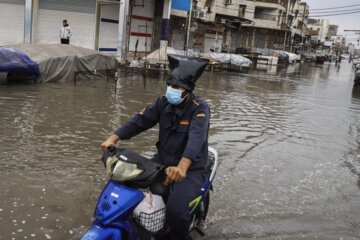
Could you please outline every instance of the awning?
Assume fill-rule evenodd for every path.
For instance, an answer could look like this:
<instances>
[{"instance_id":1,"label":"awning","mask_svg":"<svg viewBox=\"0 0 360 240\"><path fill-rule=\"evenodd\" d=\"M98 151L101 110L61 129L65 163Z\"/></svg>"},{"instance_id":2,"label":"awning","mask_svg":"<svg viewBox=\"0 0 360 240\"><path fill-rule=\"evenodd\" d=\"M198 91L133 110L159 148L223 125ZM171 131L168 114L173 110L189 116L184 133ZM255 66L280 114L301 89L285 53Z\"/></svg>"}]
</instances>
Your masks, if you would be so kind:
<instances>
[{"instance_id":1,"label":"awning","mask_svg":"<svg viewBox=\"0 0 360 240\"><path fill-rule=\"evenodd\" d=\"M243 17L235 16L225 15L216 13L216 17L214 18L225 19L230 21L228 22L235 23L241 23L250 24L254 22L254 21L251 20Z\"/></svg>"}]
</instances>

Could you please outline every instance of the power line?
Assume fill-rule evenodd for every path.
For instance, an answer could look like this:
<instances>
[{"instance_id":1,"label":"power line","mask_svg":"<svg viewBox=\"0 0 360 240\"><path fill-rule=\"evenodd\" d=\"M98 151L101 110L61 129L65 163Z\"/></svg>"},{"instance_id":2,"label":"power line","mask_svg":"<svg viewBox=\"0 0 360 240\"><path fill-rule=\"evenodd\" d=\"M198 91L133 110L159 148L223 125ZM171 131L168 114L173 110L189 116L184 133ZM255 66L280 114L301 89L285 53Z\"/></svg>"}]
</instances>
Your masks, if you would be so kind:
<instances>
[{"instance_id":1,"label":"power line","mask_svg":"<svg viewBox=\"0 0 360 240\"><path fill-rule=\"evenodd\" d=\"M360 10L359 8L355 9L351 9L341 10L327 11L323 12L319 12L313 13L311 10L310 12L314 14L326 14L331 13L342 12L344 13L352 11Z\"/></svg>"},{"instance_id":2,"label":"power line","mask_svg":"<svg viewBox=\"0 0 360 240\"><path fill-rule=\"evenodd\" d=\"M350 5L338 7L325 8L313 9L309 9L313 11L315 10L316 11L317 10L322 11L320 10L334 9L345 8L357 6L360 6L360 4L356 4L354 5Z\"/></svg>"},{"instance_id":3,"label":"power line","mask_svg":"<svg viewBox=\"0 0 360 240\"><path fill-rule=\"evenodd\" d=\"M336 16L353 14L358 13L360 12L360 9L356 8L358 9L336 10L338 11L329 11L329 14L325 13L313 13L313 15L309 14L307 17L310 18L314 18L332 16ZM276 14L265 13L261 13L261 15L277 17L283 17L282 15ZM238 10L236 9L230 9L226 7L219 5L214 5L217 7L238 12ZM297 16L300 17L306 17L302 12L298 12ZM244 11L247 13L255 14L255 11ZM358 4L359 5L360 7L360 4ZM353 6L352 4L351 6ZM343 6L342 8L344 8Z\"/></svg>"},{"instance_id":4,"label":"power line","mask_svg":"<svg viewBox=\"0 0 360 240\"><path fill-rule=\"evenodd\" d=\"M351 14L360 13L360 10L357 11L344 13L333 14L323 15L309 15L309 18L323 17L332 16L347 15Z\"/></svg>"}]
</instances>

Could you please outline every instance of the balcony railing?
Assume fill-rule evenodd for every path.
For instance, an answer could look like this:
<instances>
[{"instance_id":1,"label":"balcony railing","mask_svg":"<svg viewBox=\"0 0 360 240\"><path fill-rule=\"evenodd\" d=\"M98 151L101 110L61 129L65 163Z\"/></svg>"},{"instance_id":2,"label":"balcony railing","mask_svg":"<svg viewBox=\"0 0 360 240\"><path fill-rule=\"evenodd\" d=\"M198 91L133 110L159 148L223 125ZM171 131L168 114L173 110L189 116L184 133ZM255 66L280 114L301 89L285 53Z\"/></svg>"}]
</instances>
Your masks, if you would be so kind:
<instances>
[{"instance_id":1,"label":"balcony railing","mask_svg":"<svg viewBox=\"0 0 360 240\"><path fill-rule=\"evenodd\" d=\"M257 2L271 3L275 4L279 4L286 8L287 7L286 5L286 1L282 0L254 0Z\"/></svg>"},{"instance_id":2,"label":"balcony railing","mask_svg":"<svg viewBox=\"0 0 360 240\"><path fill-rule=\"evenodd\" d=\"M284 30L290 30L290 28L288 24L282 23L281 25L281 29Z\"/></svg>"}]
</instances>

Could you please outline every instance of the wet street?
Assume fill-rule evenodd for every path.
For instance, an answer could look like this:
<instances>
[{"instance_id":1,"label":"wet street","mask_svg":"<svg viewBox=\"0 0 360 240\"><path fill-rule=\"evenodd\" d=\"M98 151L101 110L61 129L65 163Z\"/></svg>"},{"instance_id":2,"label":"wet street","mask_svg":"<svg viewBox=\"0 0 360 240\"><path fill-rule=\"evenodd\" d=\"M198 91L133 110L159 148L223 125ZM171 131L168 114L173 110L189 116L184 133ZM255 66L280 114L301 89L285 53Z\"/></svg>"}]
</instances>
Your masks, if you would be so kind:
<instances>
[{"instance_id":1,"label":"wet street","mask_svg":"<svg viewBox=\"0 0 360 240\"><path fill-rule=\"evenodd\" d=\"M218 150L220 163L214 184L207 224L207 237L201 239L360 239L360 90L353 89L353 70L351 65L344 61L339 69L335 68L334 63L321 65L296 64L278 69L276 73L254 72L244 74L224 72L211 75L207 71L199 81L195 92L208 101L212 113L209 145ZM114 130L166 91L162 76L144 79L135 75L131 78L120 79L116 93L113 80L81 80L76 86L72 83L22 84L0 85L0 240L17 239L79 239L91 222L96 200L107 180L101 157L100 145ZM120 142L119 146L127 148L149 157L154 153L158 130L154 128L128 141Z\"/></svg>"}]
</instances>

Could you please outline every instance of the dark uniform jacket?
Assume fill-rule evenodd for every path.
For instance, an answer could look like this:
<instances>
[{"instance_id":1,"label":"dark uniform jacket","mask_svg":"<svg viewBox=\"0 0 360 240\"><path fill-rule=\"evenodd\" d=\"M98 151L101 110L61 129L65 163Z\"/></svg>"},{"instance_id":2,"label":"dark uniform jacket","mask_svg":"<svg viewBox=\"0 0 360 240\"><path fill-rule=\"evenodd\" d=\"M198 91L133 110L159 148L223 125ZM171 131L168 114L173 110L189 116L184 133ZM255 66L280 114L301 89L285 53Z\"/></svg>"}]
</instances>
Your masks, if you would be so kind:
<instances>
[{"instance_id":1,"label":"dark uniform jacket","mask_svg":"<svg viewBox=\"0 0 360 240\"><path fill-rule=\"evenodd\" d=\"M156 144L158 152L155 156L162 165L169 166L176 166L182 157L186 157L192 160L189 170L201 169L205 169L208 153L208 136L210 113L209 107L206 102L196 95L192 94L189 100L184 106L180 107L173 105L168 102L166 97L161 97L137 114L114 133L122 140L129 139L159 123L159 138Z\"/></svg>"}]
</instances>

